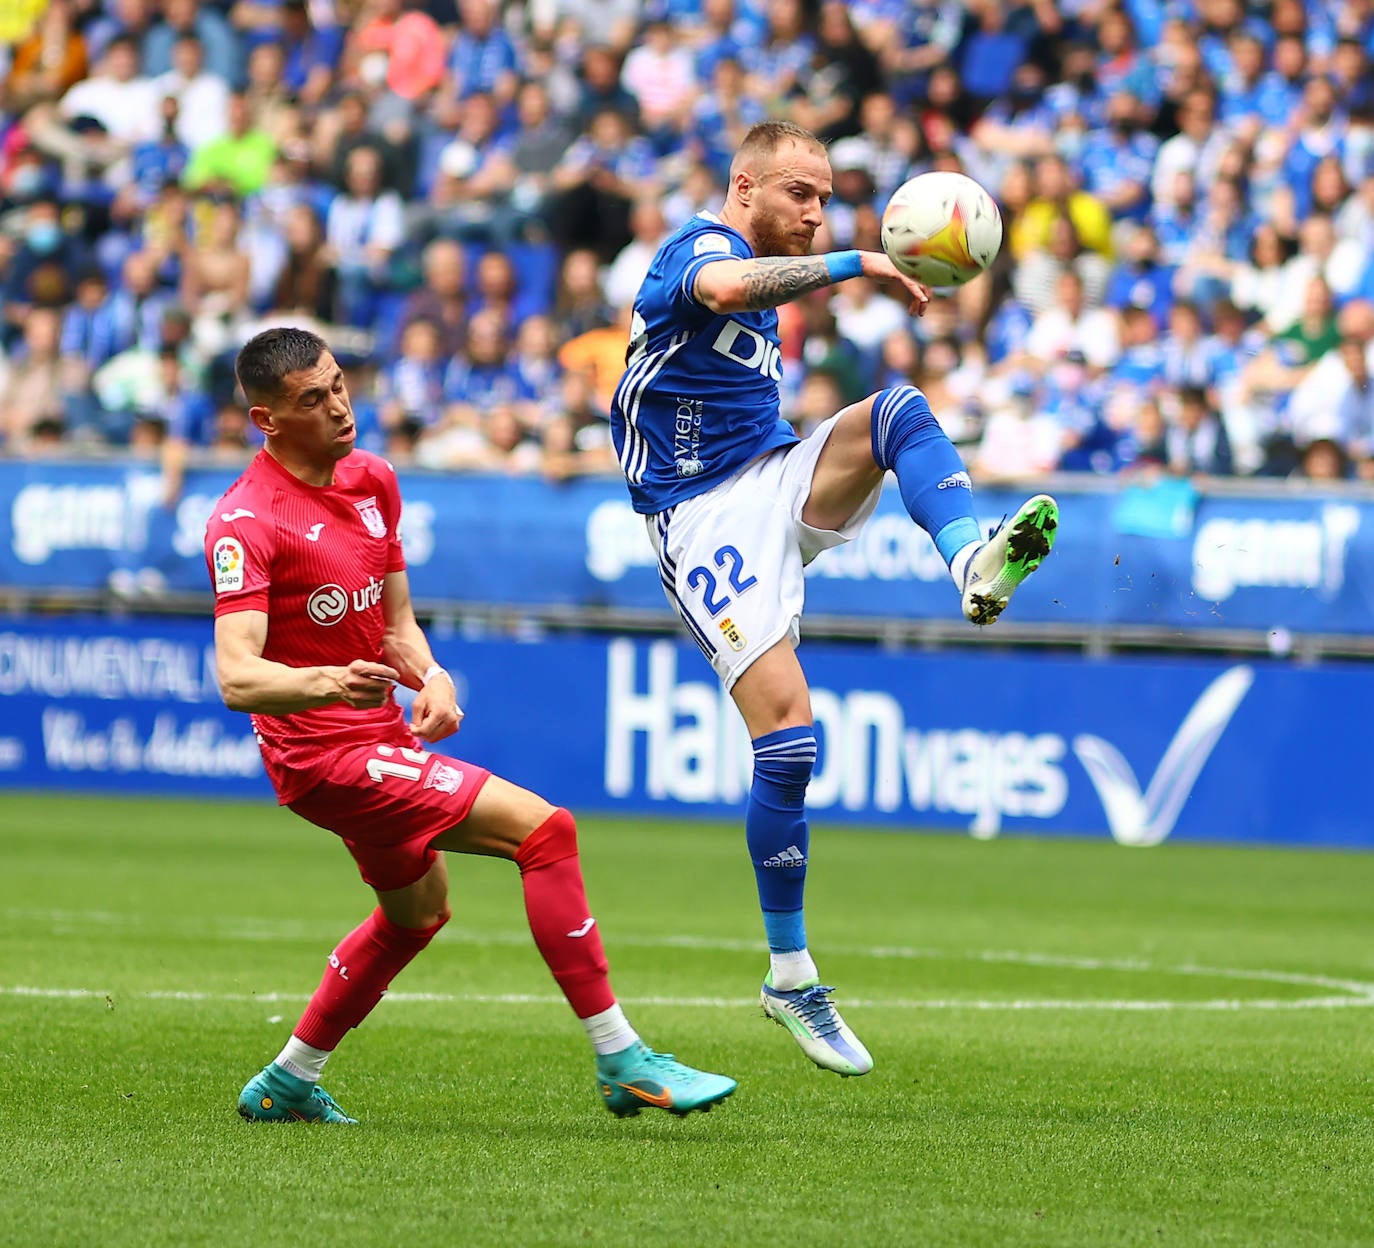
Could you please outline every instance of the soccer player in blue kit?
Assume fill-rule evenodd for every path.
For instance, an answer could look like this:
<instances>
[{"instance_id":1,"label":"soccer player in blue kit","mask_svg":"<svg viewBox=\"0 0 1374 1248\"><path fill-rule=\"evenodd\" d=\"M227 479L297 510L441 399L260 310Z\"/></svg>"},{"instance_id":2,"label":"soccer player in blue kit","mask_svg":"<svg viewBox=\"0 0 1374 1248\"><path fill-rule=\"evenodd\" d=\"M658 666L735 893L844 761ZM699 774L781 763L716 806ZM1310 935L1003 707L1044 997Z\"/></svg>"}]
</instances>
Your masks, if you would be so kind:
<instances>
[{"instance_id":1,"label":"soccer player in blue kit","mask_svg":"<svg viewBox=\"0 0 1374 1248\"><path fill-rule=\"evenodd\" d=\"M801 440L780 413L781 356L775 308L801 295L861 275L902 284L917 315L931 297L924 286L900 274L885 253L851 251L809 255L833 187L826 147L810 132L788 122L763 122L749 130L733 159L725 205L719 214L700 212L662 243L635 300L626 370L615 392L611 424L635 511L645 515L666 596L736 702L753 741L754 771L744 819L771 958L760 996L766 1014L785 1027L815 1064L849 1077L872 1070L872 1058L837 1011L806 944L803 902L809 837L803 801L818 753L807 681L795 653L804 596L803 567L822 551L855 537L877 505L885 473L894 472L905 508L945 558L967 619L980 626L995 622L1015 589L1051 550L1058 522L1058 505L1045 494L1031 498L985 542L975 515L968 473L919 390L908 385L884 390L848 407Z\"/></svg>"}]
</instances>

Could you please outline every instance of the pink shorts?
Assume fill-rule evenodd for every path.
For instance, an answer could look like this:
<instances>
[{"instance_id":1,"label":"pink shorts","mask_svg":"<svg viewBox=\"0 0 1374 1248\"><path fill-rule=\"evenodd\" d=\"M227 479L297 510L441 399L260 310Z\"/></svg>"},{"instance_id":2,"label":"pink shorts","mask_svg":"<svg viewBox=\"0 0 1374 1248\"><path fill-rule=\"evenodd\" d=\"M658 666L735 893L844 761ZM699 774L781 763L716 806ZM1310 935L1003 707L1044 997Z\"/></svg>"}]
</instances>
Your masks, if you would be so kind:
<instances>
[{"instance_id":1,"label":"pink shorts","mask_svg":"<svg viewBox=\"0 0 1374 1248\"><path fill-rule=\"evenodd\" d=\"M429 843L467 818L477 794L492 773L475 765L420 749L373 743L340 748L319 761L320 781L288 807L305 819L340 836L355 859L363 879L376 890L387 891L406 887L423 877L438 856Z\"/></svg>"}]
</instances>

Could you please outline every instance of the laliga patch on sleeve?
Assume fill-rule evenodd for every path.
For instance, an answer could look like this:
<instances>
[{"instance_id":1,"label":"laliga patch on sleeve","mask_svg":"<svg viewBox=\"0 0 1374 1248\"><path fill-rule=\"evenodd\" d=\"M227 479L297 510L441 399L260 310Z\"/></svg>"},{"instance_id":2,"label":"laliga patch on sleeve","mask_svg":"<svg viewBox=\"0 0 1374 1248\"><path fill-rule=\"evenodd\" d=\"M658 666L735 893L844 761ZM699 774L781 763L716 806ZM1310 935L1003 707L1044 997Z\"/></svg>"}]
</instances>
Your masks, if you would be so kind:
<instances>
[{"instance_id":1,"label":"laliga patch on sleeve","mask_svg":"<svg viewBox=\"0 0 1374 1248\"><path fill-rule=\"evenodd\" d=\"M711 253L731 253L731 247L729 239L722 235L714 233L708 233L698 236L694 242L693 251L695 256Z\"/></svg>"},{"instance_id":2,"label":"laliga patch on sleeve","mask_svg":"<svg viewBox=\"0 0 1374 1248\"><path fill-rule=\"evenodd\" d=\"M244 588L245 562L243 547L234 537L223 537L218 539L213 548L212 559L215 576L215 590L216 594L239 591Z\"/></svg>"}]
</instances>

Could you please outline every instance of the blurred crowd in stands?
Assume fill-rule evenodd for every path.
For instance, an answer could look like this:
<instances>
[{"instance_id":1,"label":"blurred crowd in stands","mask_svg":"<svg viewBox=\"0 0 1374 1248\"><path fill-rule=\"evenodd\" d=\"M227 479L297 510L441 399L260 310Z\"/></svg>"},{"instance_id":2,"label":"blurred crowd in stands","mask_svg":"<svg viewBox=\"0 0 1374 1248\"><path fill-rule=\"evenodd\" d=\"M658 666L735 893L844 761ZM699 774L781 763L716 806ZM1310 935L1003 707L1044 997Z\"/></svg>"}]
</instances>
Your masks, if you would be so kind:
<instances>
[{"instance_id":1,"label":"blurred crowd in stands","mask_svg":"<svg viewBox=\"0 0 1374 1248\"><path fill-rule=\"evenodd\" d=\"M864 278L782 308L786 416L803 430L877 387L914 381L984 482L1063 471L1374 478L1374 0L968 0L229 0L50 0L28 32L0 50L0 454L19 456L100 452L242 460L255 441L231 373L234 352L256 329L283 321L321 328L346 366L364 445L417 465L569 475L615 470L606 412L623 360L631 301L659 241L694 212L720 206L732 149L754 121L788 116L830 143L835 192L818 248L878 248L881 207L900 182L927 169L961 169L992 190L1003 208L1007 241L992 273L935 302L923 320Z\"/></svg>"}]
</instances>

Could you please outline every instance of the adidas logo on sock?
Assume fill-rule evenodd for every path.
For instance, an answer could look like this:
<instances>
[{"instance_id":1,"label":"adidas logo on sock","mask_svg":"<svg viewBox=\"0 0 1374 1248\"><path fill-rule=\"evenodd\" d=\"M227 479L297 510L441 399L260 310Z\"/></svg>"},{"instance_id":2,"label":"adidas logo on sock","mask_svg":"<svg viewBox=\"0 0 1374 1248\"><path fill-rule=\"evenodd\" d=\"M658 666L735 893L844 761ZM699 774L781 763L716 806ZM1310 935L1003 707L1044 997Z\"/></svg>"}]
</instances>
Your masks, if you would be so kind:
<instances>
[{"instance_id":1,"label":"adidas logo on sock","mask_svg":"<svg viewBox=\"0 0 1374 1248\"><path fill-rule=\"evenodd\" d=\"M767 867L801 867L807 865L807 857L793 844L779 853L764 860L762 866Z\"/></svg>"},{"instance_id":2,"label":"adidas logo on sock","mask_svg":"<svg viewBox=\"0 0 1374 1248\"><path fill-rule=\"evenodd\" d=\"M967 471L959 471L948 476L938 483L937 489L941 490L957 488L972 489L971 479Z\"/></svg>"}]
</instances>

